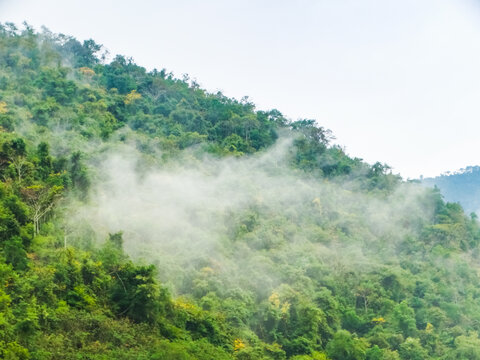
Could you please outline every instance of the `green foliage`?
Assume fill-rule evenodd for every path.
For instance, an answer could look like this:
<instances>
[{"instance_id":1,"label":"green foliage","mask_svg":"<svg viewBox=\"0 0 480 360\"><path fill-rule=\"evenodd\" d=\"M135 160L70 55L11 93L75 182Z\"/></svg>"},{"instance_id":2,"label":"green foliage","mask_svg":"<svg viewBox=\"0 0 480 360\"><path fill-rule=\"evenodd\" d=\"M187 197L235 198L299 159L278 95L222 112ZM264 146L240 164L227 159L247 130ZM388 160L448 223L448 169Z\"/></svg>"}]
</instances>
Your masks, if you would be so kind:
<instances>
[{"instance_id":1,"label":"green foliage","mask_svg":"<svg viewBox=\"0 0 480 360\"><path fill-rule=\"evenodd\" d=\"M404 301L399 304L395 306L392 316L392 321L397 331L401 332L405 337L412 336L416 334L416 324L414 316L414 310L408 306L406 302Z\"/></svg>"},{"instance_id":2,"label":"green foliage","mask_svg":"<svg viewBox=\"0 0 480 360\"><path fill-rule=\"evenodd\" d=\"M426 350L422 348L422 346L419 339L408 337L403 344L401 344L399 349L399 353L402 359L406 359L419 360L424 359L428 357Z\"/></svg>"},{"instance_id":3,"label":"green foliage","mask_svg":"<svg viewBox=\"0 0 480 360\"><path fill-rule=\"evenodd\" d=\"M159 307L161 303L159 291L154 279L154 266L149 266L139 267L127 262L126 264L114 270L113 275L114 280L110 290L110 299L113 304L112 308L115 313L120 316L124 315L136 322L154 322L161 311ZM166 294L162 294L161 298L166 299Z\"/></svg>"},{"instance_id":4,"label":"green foliage","mask_svg":"<svg viewBox=\"0 0 480 360\"><path fill-rule=\"evenodd\" d=\"M313 120L288 121L278 110L258 111L246 97L240 101L204 91L186 77L178 80L164 70L149 72L121 55L106 64L100 54L102 47L91 40L80 42L68 36L34 32L27 24L20 31L13 23L0 25L0 290L0 357L7 359L333 359L479 359L480 277L477 270L480 230L476 216L466 216L459 204L445 203L437 190L416 190L408 195L402 194L402 180L385 164L368 165L359 159L349 157L341 147L330 144L333 136ZM255 156L275 143L279 136L292 139L288 152L288 174L299 188L313 180L327 184L323 191L306 194L295 207L281 199L274 210L259 199L238 211L226 210L225 232L210 258L199 257L185 266L169 261L150 265L131 260L124 250L123 234L114 232L100 246L86 224L80 233L68 228L66 219L74 220L78 203L101 200L90 185L105 178L100 166L105 151L127 143L144 155L145 164L173 166L186 158ZM169 278L166 273L174 273L180 286L158 281ZM402 208L406 196L416 197L409 209ZM217 252L230 262L230 268L216 258ZM388 201L401 216L381 205ZM343 201L352 201L351 207L338 206ZM170 234L158 234L159 242ZM337 188L335 197L327 192Z\"/></svg>"},{"instance_id":5,"label":"green foliage","mask_svg":"<svg viewBox=\"0 0 480 360\"><path fill-rule=\"evenodd\" d=\"M345 330L341 330L336 333L331 341L327 345L326 350L328 356L334 360L361 360L366 359L366 352L368 347L368 343L365 340L356 338L356 337Z\"/></svg>"},{"instance_id":6,"label":"green foliage","mask_svg":"<svg viewBox=\"0 0 480 360\"><path fill-rule=\"evenodd\" d=\"M22 240L19 236L13 236L5 241L4 248L5 260L7 264L12 264L13 268L19 270L25 270L28 263L25 249Z\"/></svg>"}]
</instances>

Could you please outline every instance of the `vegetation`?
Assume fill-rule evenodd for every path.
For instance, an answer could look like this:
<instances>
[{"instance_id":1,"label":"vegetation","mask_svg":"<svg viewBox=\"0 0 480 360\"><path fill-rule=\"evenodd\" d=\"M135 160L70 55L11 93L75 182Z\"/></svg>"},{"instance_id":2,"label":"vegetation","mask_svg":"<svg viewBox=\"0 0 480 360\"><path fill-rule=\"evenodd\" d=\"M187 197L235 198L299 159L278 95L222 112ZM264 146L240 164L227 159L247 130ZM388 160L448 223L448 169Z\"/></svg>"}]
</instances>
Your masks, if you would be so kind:
<instances>
[{"instance_id":1,"label":"vegetation","mask_svg":"<svg viewBox=\"0 0 480 360\"><path fill-rule=\"evenodd\" d=\"M480 318L479 225L475 216L466 216L459 204L444 202L439 192L401 181L385 164L370 165L346 155L342 148L331 144L331 133L311 120L288 121L278 110L258 111L247 98L239 101L205 91L186 77L180 80L164 70L150 72L121 56L106 64L102 58L102 47L91 40L81 43L70 37L4 23L0 28L0 310L0 357L7 359L325 359L337 360L416 359L480 359ZM195 191L187 188L185 197L162 198L167 205L188 198L185 213L169 211L199 224L192 233L174 223L172 232L159 233L161 246L149 244L147 231L154 223L144 226L146 231L112 232L97 242L98 232L93 222L103 216L94 212L89 225L77 218L82 209L94 209L102 200L97 185L108 180L101 161L123 145L140 155L136 173L147 187L151 172L200 169L192 183L214 194L247 194L236 205L219 207L209 192L191 207ZM177 183L168 178L163 188L150 189L152 200L169 191L166 185ZM283 156L272 155L281 139L287 139ZM224 165L236 166L226 183ZM130 185L130 197L141 198L136 185ZM206 217L216 216L212 229ZM115 180L130 175L123 169ZM227 184L236 191L224 192ZM206 250L194 244L210 245Z\"/></svg>"},{"instance_id":2,"label":"vegetation","mask_svg":"<svg viewBox=\"0 0 480 360\"><path fill-rule=\"evenodd\" d=\"M437 186L445 197L446 200L453 202L459 202L466 211L471 212L478 212L480 208L480 189L479 185L480 181L480 166L469 166L464 169L452 173L448 172L439 176L432 178L426 178L422 179L422 183L428 186L433 187Z\"/></svg>"}]
</instances>

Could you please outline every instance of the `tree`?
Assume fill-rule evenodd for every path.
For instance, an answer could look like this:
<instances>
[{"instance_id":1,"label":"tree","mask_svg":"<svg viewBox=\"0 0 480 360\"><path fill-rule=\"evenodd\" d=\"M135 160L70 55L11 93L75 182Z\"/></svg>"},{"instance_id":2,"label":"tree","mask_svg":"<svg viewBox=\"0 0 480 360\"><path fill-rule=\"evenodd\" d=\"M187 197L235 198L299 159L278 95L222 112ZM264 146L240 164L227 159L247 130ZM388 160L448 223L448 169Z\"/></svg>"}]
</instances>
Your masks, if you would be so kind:
<instances>
[{"instance_id":1,"label":"tree","mask_svg":"<svg viewBox=\"0 0 480 360\"><path fill-rule=\"evenodd\" d=\"M113 274L114 281L111 290L111 300L117 316L127 316L137 322L155 322L160 314L161 308L161 303L160 290L154 278L154 266L134 266L131 262L127 262L116 270Z\"/></svg>"},{"instance_id":2,"label":"tree","mask_svg":"<svg viewBox=\"0 0 480 360\"><path fill-rule=\"evenodd\" d=\"M40 230L40 223L50 212L60 197L63 186L53 185L55 186L39 185L32 185L21 190L23 196L31 211L31 217L34 224L34 236L38 235Z\"/></svg>"},{"instance_id":3,"label":"tree","mask_svg":"<svg viewBox=\"0 0 480 360\"><path fill-rule=\"evenodd\" d=\"M400 345L399 353L402 359L417 360L425 360L428 356L427 352L421 345L419 339L408 337L404 343ZM467 357L463 359L469 359L473 360L474 358Z\"/></svg>"},{"instance_id":4,"label":"tree","mask_svg":"<svg viewBox=\"0 0 480 360\"><path fill-rule=\"evenodd\" d=\"M71 156L70 161L70 165L69 169L70 175L74 188L80 191L84 196L89 188L90 182L87 170L85 166L82 162L82 153L76 150Z\"/></svg>"},{"instance_id":5,"label":"tree","mask_svg":"<svg viewBox=\"0 0 480 360\"><path fill-rule=\"evenodd\" d=\"M7 263L11 264L15 269L22 270L26 269L28 261L25 250L23 246L22 239L18 236L13 236L5 242L4 249L5 257Z\"/></svg>"},{"instance_id":6,"label":"tree","mask_svg":"<svg viewBox=\"0 0 480 360\"><path fill-rule=\"evenodd\" d=\"M468 335L469 336L463 335L459 336L454 340L456 349L452 351L448 359L459 359L480 360L480 340L477 333L473 332Z\"/></svg>"},{"instance_id":7,"label":"tree","mask_svg":"<svg viewBox=\"0 0 480 360\"><path fill-rule=\"evenodd\" d=\"M38 145L37 150L38 164L37 169L38 177L42 180L46 180L52 172L53 166L53 160L50 154L50 148L48 144L44 142L42 142Z\"/></svg>"},{"instance_id":8,"label":"tree","mask_svg":"<svg viewBox=\"0 0 480 360\"><path fill-rule=\"evenodd\" d=\"M34 168L33 164L27 160L24 156L18 156L11 159L11 166L13 169L15 173L18 183L22 183L22 182L26 176L27 177L33 172L33 168Z\"/></svg>"},{"instance_id":9,"label":"tree","mask_svg":"<svg viewBox=\"0 0 480 360\"><path fill-rule=\"evenodd\" d=\"M328 356L334 360L362 360L366 359L366 353L368 346L368 342L364 339L358 338L345 330L339 330L334 336L332 340L327 344L326 350Z\"/></svg>"},{"instance_id":10,"label":"tree","mask_svg":"<svg viewBox=\"0 0 480 360\"><path fill-rule=\"evenodd\" d=\"M415 335L417 331L415 318L415 314L413 309L409 307L405 300L401 302L401 303L395 306L393 314L393 322L398 330L402 332L404 336L411 336Z\"/></svg>"}]
</instances>

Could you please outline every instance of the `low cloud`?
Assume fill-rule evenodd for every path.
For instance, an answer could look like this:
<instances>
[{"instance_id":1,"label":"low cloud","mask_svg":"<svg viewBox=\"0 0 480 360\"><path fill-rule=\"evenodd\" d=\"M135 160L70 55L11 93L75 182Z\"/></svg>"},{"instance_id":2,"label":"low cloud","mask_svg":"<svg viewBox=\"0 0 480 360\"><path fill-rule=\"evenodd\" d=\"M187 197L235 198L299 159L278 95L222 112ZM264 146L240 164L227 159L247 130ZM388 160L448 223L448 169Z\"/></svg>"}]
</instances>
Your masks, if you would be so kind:
<instances>
[{"instance_id":1,"label":"low cloud","mask_svg":"<svg viewBox=\"0 0 480 360\"><path fill-rule=\"evenodd\" d=\"M207 283L212 276L224 284L223 291L240 287L267 294L273 288L286 281L301 281L308 269L315 264L330 264L333 268L358 271L380 265L393 259L399 245L409 236L415 236L422 223L431 220L433 209L422 200L426 190L415 184L402 184L389 196L352 191L352 183L329 182L322 178L317 179L294 170L288 165L291 140L283 138L269 151L249 157L216 159L206 156L202 158L185 156L183 161L145 169L140 155L130 147L118 149L104 157L99 174L107 174L94 185L90 202L81 207L69 225L73 236L86 223L91 229L100 242L111 233L123 231L125 250L136 259L156 264L162 281L177 293L201 291L202 281ZM375 265L370 263L371 253L378 254Z\"/></svg>"}]
</instances>

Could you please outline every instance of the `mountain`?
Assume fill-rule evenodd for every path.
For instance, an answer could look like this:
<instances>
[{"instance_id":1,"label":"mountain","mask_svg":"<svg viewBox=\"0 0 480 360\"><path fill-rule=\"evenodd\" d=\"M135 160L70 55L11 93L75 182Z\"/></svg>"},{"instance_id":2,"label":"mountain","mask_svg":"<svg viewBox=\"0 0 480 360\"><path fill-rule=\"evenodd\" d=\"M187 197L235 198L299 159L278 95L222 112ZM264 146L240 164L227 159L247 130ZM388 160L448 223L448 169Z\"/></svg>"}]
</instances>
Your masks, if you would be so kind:
<instances>
[{"instance_id":1,"label":"mountain","mask_svg":"<svg viewBox=\"0 0 480 360\"><path fill-rule=\"evenodd\" d=\"M71 37L7 23L0 25L0 285L0 357L8 359L365 359L480 359L480 280L479 257L480 227L475 217L467 216L459 204L444 202L440 191L402 180L381 162L372 165L346 155L341 147L329 144L333 134L311 119L288 120L278 110L260 111L246 98L238 100L207 92L187 77L179 80L165 70L147 71L130 59L118 55L108 63L102 56L103 47L91 40L80 42Z\"/></svg>"},{"instance_id":2,"label":"mountain","mask_svg":"<svg viewBox=\"0 0 480 360\"><path fill-rule=\"evenodd\" d=\"M480 211L480 166L470 166L455 172L449 172L433 178L426 178L421 181L426 185L432 187L437 186L440 190L447 201L454 202L459 202L468 213Z\"/></svg>"}]
</instances>

